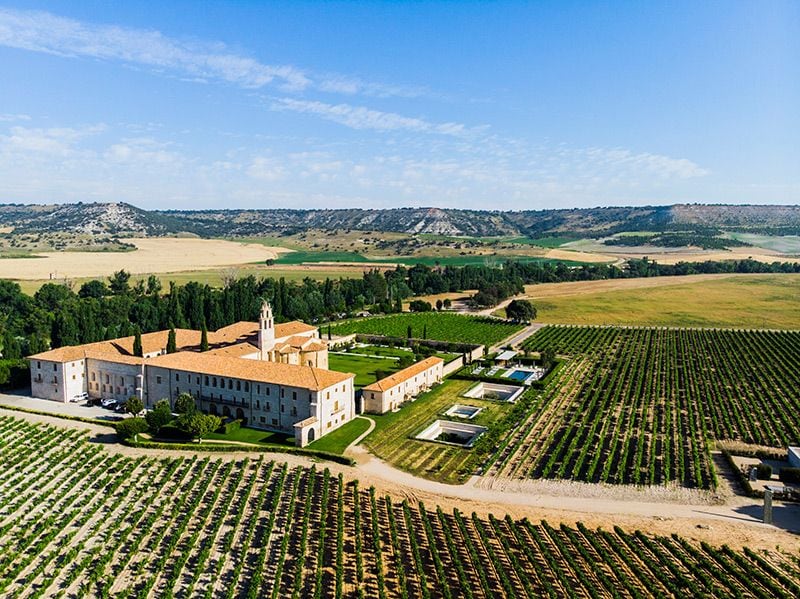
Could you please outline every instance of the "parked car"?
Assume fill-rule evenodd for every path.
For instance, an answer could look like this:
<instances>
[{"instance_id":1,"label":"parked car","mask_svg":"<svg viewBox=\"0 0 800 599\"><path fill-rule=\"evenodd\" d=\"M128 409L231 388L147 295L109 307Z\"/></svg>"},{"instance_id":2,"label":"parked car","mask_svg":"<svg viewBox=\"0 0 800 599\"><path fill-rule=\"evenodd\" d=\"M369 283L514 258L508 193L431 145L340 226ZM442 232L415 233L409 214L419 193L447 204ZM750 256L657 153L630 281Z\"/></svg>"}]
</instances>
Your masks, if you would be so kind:
<instances>
[{"instance_id":1,"label":"parked car","mask_svg":"<svg viewBox=\"0 0 800 599\"><path fill-rule=\"evenodd\" d=\"M103 398L100 403L101 406L107 408L113 408L117 401L115 398Z\"/></svg>"},{"instance_id":2,"label":"parked car","mask_svg":"<svg viewBox=\"0 0 800 599\"><path fill-rule=\"evenodd\" d=\"M117 401L116 405L114 406L113 407L115 412L121 412L125 411L126 407L126 401Z\"/></svg>"},{"instance_id":3,"label":"parked car","mask_svg":"<svg viewBox=\"0 0 800 599\"><path fill-rule=\"evenodd\" d=\"M76 402L86 401L90 398L88 398L88 393L84 392L83 392L74 396L71 400L73 402L78 403Z\"/></svg>"}]
</instances>

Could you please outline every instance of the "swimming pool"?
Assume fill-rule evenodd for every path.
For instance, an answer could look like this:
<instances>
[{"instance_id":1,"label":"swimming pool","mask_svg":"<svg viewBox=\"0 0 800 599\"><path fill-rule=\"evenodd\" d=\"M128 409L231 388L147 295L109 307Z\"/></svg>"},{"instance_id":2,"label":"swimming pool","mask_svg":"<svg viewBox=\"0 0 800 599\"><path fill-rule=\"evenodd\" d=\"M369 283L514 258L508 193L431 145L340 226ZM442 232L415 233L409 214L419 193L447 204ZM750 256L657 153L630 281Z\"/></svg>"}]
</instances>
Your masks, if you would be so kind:
<instances>
[{"instance_id":1,"label":"swimming pool","mask_svg":"<svg viewBox=\"0 0 800 599\"><path fill-rule=\"evenodd\" d=\"M530 378L534 373L527 371L518 370L514 370L506 375L506 378L508 378L523 382Z\"/></svg>"}]
</instances>

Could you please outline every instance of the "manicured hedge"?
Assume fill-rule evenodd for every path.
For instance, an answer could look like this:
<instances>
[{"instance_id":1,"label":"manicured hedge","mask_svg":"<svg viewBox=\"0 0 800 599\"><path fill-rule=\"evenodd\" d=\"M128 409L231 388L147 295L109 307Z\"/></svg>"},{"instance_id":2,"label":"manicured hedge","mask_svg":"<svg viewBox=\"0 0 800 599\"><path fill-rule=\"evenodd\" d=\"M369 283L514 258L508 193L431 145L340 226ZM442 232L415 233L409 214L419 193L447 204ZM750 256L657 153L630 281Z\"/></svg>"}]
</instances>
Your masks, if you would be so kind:
<instances>
[{"instance_id":1,"label":"manicured hedge","mask_svg":"<svg viewBox=\"0 0 800 599\"><path fill-rule=\"evenodd\" d=\"M207 452L282 453L312 457L316 457L322 459L346 465L355 466L356 462L351 458L331 453L295 447L275 446L259 446L255 445L249 446L230 444L186 443L170 443L128 439L122 443L132 447L151 449L198 451Z\"/></svg>"}]
</instances>

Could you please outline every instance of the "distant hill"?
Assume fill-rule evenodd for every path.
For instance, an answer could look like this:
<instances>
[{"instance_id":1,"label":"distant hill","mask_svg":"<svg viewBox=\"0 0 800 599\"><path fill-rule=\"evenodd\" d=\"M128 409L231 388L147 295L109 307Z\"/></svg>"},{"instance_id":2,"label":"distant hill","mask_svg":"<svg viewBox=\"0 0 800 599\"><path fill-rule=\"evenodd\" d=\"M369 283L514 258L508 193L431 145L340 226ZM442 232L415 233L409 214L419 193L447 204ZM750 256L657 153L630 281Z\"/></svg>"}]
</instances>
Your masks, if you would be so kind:
<instances>
[{"instance_id":1,"label":"distant hill","mask_svg":"<svg viewBox=\"0 0 800 599\"><path fill-rule=\"evenodd\" d=\"M431 208L309 210L272 209L256 210L186 210L148 211L123 203L79 203L58 205L0 205L0 227L13 227L15 233L58 232L126 237L133 236L157 236L181 233L192 233L204 237L227 236L253 236L267 234L289 234L311 229L332 230L357 230L472 237L521 236L536 238L549 236L582 237L602 237L625 231L734 230L781 234L800 234L800 206L676 205L672 206L626 207L502 212Z\"/></svg>"}]
</instances>

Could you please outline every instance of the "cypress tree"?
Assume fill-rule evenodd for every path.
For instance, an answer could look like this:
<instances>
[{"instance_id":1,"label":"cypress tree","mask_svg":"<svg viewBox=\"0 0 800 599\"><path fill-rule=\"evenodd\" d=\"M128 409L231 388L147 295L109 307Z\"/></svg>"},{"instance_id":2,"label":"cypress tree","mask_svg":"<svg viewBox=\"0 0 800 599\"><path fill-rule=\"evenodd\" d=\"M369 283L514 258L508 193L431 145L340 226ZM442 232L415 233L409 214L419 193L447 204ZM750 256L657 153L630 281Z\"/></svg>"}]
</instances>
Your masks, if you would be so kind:
<instances>
[{"instance_id":1,"label":"cypress tree","mask_svg":"<svg viewBox=\"0 0 800 599\"><path fill-rule=\"evenodd\" d=\"M209 350L208 337L208 332L204 321L201 330L201 335L200 348L201 352L205 352Z\"/></svg>"},{"instance_id":2,"label":"cypress tree","mask_svg":"<svg viewBox=\"0 0 800 599\"><path fill-rule=\"evenodd\" d=\"M143 357L143 350L141 332L137 325L135 332L133 344L133 356Z\"/></svg>"},{"instance_id":3,"label":"cypress tree","mask_svg":"<svg viewBox=\"0 0 800 599\"><path fill-rule=\"evenodd\" d=\"M177 353L176 333L174 327L170 327L168 337L166 351L168 353Z\"/></svg>"}]
</instances>

